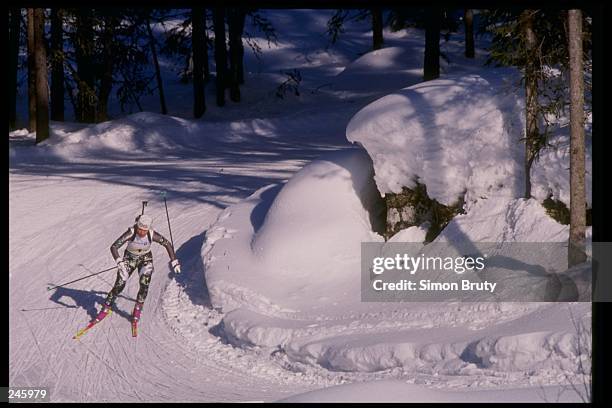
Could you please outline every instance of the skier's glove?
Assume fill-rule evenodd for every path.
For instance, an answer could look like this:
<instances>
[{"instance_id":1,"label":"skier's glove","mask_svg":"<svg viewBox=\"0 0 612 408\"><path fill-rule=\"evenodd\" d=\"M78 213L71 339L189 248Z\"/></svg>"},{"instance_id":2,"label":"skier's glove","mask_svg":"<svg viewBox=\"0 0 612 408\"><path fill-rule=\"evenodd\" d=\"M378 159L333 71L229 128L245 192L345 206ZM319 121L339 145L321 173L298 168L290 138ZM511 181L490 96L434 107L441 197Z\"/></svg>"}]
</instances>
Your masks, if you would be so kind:
<instances>
[{"instance_id":1,"label":"skier's glove","mask_svg":"<svg viewBox=\"0 0 612 408\"><path fill-rule=\"evenodd\" d=\"M180 264L178 259L175 259L170 263L172 267L175 274L179 274L181 273L181 269Z\"/></svg>"},{"instance_id":2,"label":"skier's glove","mask_svg":"<svg viewBox=\"0 0 612 408\"><path fill-rule=\"evenodd\" d=\"M117 261L118 271L122 279L126 282L129 277L129 268L127 262L121 258L118 258Z\"/></svg>"}]
</instances>

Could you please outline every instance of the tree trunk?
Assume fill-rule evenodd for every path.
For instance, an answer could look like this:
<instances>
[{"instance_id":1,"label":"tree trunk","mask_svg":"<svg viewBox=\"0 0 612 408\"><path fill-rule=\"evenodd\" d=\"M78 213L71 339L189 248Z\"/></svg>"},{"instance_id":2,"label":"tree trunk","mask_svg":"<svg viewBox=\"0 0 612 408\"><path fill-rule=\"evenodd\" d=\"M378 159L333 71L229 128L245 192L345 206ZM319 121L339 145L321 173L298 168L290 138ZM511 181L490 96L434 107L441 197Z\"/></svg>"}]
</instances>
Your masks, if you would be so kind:
<instances>
[{"instance_id":1,"label":"tree trunk","mask_svg":"<svg viewBox=\"0 0 612 408\"><path fill-rule=\"evenodd\" d=\"M194 108L194 117L198 118L202 117L206 110L205 99L205 92L203 71L204 67L204 18L204 8L192 8L192 43L193 65Z\"/></svg>"},{"instance_id":2,"label":"tree trunk","mask_svg":"<svg viewBox=\"0 0 612 408\"><path fill-rule=\"evenodd\" d=\"M439 8L429 7L426 12L426 39L424 61L424 81L426 81L438 78L440 73L440 48L439 44L440 40L440 27L441 11Z\"/></svg>"},{"instance_id":3,"label":"tree trunk","mask_svg":"<svg viewBox=\"0 0 612 408\"><path fill-rule=\"evenodd\" d=\"M93 63L94 41L93 20L91 10L85 8L77 10L76 25L76 32L77 42L75 45L75 56L77 67L77 79L76 77L78 91L77 100L77 110L76 115L79 122L93 123L96 118L95 111L96 105L95 82L95 75Z\"/></svg>"},{"instance_id":4,"label":"tree trunk","mask_svg":"<svg viewBox=\"0 0 612 408\"><path fill-rule=\"evenodd\" d=\"M163 83L160 70L157 53L156 47L156 43L151 27L149 17L146 22L149 41L151 51L155 70L158 89L160 99L161 113L165 115L167 114L167 110L163 87Z\"/></svg>"},{"instance_id":5,"label":"tree trunk","mask_svg":"<svg viewBox=\"0 0 612 408\"><path fill-rule=\"evenodd\" d=\"M582 42L582 10L569 10L568 15L569 41L570 75L570 229L568 251L568 268L586 261L585 244L586 216L585 165L584 101L583 53Z\"/></svg>"},{"instance_id":6,"label":"tree trunk","mask_svg":"<svg viewBox=\"0 0 612 408\"><path fill-rule=\"evenodd\" d=\"M50 46L51 60L51 119L57 121L64 121L64 69L63 64L64 60L63 49L63 9L52 9L51 14L51 42Z\"/></svg>"},{"instance_id":7,"label":"tree trunk","mask_svg":"<svg viewBox=\"0 0 612 408\"><path fill-rule=\"evenodd\" d=\"M103 122L109 119L108 114L108 100L112 90L113 80L114 61L113 52L113 45L115 32L115 28L117 24L116 18L111 15L104 18L103 50L104 64L104 68L100 83L99 93L97 98L96 121L99 122Z\"/></svg>"},{"instance_id":8,"label":"tree trunk","mask_svg":"<svg viewBox=\"0 0 612 408\"><path fill-rule=\"evenodd\" d=\"M40 8L35 8L33 12L34 22L35 58L36 82L36 143L39 143L49 138L49 116L48 83L48 78L46 52L46 47L44 35L44 9Z\"/></svg>"},{"instance_id":9,"label":"tree trunk","mask_svg":"<svg viewBox=\"0 0 612 408\"><path fill-rule=\"evenodd\" d=\"M238 78L238 82L241 86L245 83L244 74L244 48L242 40L242 34L243 36L246 14L243 10L240 16L239 29L240 34L238 35L239 40L237 43L238 55L237 62Z\"/></svg>"},{"instance_id":10,"label":"tree trunk","mask_svg":"<svg viewBox=\"0 0 612 408\"><path fill-rule=\"evenodd\" d=\"M73 109L75 113L75 118L77 118L76 112L78 111L77 104L78 106L78 104L75 98L75 92L68 78L65 75L64 80L64 85L69 99L72 105Z\"/></svg>"},{"instance_id":11,"label":"tree trunk","mask_svg":"<svg viewBox=\"0 0 612 408\"><path fill-rule=\"evenodd\" d=\"M464 14L465 39L465 54L466 58L474 58L475 56L474 42L473 23L473 9L465 9Z\"/></svg>"},{"instance_id":12,"label":"tree trunk","mask_svg":"<svg viewBox=\"0 0 612 408\"><path fill-rule=\"evenodd\" d=\"M30 132L36 132L36 84L35 51L35 34L34 8L27 8L27 55L28 77L28 121L29 123L28 128Z\"/></svg>"},{"instance_id":13,"label":"tree trunk","mask_svg":"<svg viewBox=\"0 0 612 408\"><path fill-rule=\"evenodd\" d=\"M218 106L224 106L225 102L225 89L227 85L227 56L225 36L225 10L216 6L213 10L213 20L215 36L215 54L216 76L216 102Z\"/></svg>"},{"instance_id":14,"label":"tree trunk","mask_svg":"<svg viewBox=\"0 0 612 408\"><path fill-rule=\"evenodd\" d=\"M383 48L383 16L382 9L377 7L371 9L372 26L373 38L373 50L377 50Z\"/></svg>"},{"instance_id":15,"label":"tree trunk","mask_svg":"<svg viewBox=\"0 0 612 408\"><path fill-rule=\"evenodd\" d=\"M11 8L9 14L9 75L8 82L9 93L8 97L9 113L9 131L14 130L16 127L17 118L16 109L17 94L18 72L19 39L20 33L20 29L21 9L17 8Z\"/></svg>"},{"instance_id":16,"label":"tree trunk","mask_svg":"<svg viewBox=\"0 0 612 408\"><path fill-rule=\"evenodd\" d=\"M204 27L203 25L204 33L204 45L203 49L204 67L204 75L205 83L207 83L210 79L209 55L208 51L209 41L207 27L207 13L205 8L204 10Z\"/></svg>"},{"instance_id":17,"label":"tree trunk","mask_svg":"<svg viewBox=\"0 0 612 408\"><path fill-rule=\"evenodd\" d=\"M530 171L538 149L539 132L538 123L539 104L538 103L538 84L539 60L537 57L537 39L533 28L534 22L534 10L525 10L521 15L521 19L523 26L526 48L528 57L525 69L525 85L526 107L525 170L525 198L531 198L531 188Z\"/></svg>"},{"instance_id":18,"label":"tree trunk","mask_svg":"<svg viewBox=\"0 0 612 408\"><path fill-rule=\"evenodd\" d=\"M233 8L228 14L229 38L230 62L230 99L235 102L240 102L240 90L239 85L244 82L243 73L243 60L244 50L242 42L242 37L246 14L242 8Z\"/></svg>"}]
</instances>

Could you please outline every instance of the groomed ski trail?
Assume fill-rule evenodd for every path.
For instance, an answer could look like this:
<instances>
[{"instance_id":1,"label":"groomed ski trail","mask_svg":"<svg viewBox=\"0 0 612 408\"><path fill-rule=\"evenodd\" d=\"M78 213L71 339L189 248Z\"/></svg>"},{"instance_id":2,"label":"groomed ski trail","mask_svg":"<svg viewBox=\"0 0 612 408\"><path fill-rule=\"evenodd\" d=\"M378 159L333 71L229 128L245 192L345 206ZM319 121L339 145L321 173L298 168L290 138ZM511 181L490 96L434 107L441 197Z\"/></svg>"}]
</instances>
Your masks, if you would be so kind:
<instances>
[{"instance_id":1,"label":"groomed ski trail","mask_svg":"<svg viewBox=\"0 0 612 408\"><path fill-rule=\"evenodd\" d=\"M291 138L306 120L312 123L313 117L301 118L291 115L273 126L284 131L273 140L255 140L262 135L255 135L252 142L220 143L182 150L180 155L148 154L66 158L61 156L29 155L26 138L12 138L9 177L9 311L10 329L9 385L14 386L49 386L52 401L271 401L336 382L287 371L266 356L260 359L225 343L215 334L199 330L207 339L198 338L198 344L207 343L208 347L194 347L191 341L168 324L168 311L162 305L176 288L188 289L195 302L207 301L200 253L206 231L225 207L247 196L261 186L286 180L305 163L323 152L344 147L342 124L354 113L354 107L313 119L319 123L338 123L337 129L328 128L312 140ZM132 276L118 300L114 312L77 341L71 338L94 317L116 277L114 270L52 291L46 291L48 285L62 283L109 267L112 262L109 246L130 224L140 211L143 199L149 201L146 211L153 215L156 230L169 237L161 192L166 190L176 250L184 271L176 277L171 273L166 252L161 246L153 246L155 269L136 338L132 338L129 319L138 287L138 278Z\"/></svg>"}]
</instances>

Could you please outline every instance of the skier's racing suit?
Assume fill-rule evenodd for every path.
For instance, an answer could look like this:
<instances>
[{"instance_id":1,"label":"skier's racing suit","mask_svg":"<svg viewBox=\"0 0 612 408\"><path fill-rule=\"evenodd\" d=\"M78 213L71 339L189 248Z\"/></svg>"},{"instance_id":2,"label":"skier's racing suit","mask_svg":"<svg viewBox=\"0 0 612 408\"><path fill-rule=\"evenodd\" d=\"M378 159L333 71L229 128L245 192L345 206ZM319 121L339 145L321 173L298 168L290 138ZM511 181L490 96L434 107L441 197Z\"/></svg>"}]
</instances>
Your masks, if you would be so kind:
<instances>
[{"instance_id":1,"label":"skier's racing suit","mask_svg":"<svg viewBox=\"0 0 612 408\"><path fill-rule=\"evenodd\" d=\"M164 237L153 230L149 230L146 235L142 238L136 234L136 225L121 235L110 247L113 257L116 261L120 259L119 249L127 242L128 244L124 252L123 259L126 263L128 267L127 276L122 268L118 268L117 277L114 286L108 294L105 303L107 307L112 306L116 300L117 296L122 292L128 279L134 270L138 269L140 287L137 297L137 302L143 304L146 298L152 274L154 270L152 253L150 249L152 242L159 243L165 247L171 260L174 261L176 257L172 244Z\"/></svg>"}]
</instances>

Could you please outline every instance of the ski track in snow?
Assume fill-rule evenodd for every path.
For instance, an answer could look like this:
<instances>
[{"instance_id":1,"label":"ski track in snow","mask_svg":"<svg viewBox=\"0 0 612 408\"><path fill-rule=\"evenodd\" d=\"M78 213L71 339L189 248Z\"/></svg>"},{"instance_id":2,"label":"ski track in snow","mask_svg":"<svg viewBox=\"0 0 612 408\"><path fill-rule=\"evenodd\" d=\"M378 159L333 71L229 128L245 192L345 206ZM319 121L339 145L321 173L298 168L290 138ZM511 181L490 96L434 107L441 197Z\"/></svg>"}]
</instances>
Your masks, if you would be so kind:
<instances>
[{"instance_id":1,"label":"ski track in snow","mask_svg":"<svg viewBox=\"0 0 612 408\"><path fill-rule=\"evenodd\" d=\"M134 172L125 181L104 174L100 166L114 163L78 158L74 158L75 172L66 171L67 163L61 158L38 159L42 169L36 170L14 161L9 173L9 189L10 335L9 383L13 386L50 386L52 401L218 401L273 400L339 382L289 371L273 359L224 344L220 338L210 333L200 317L191 322L197 336L187 335L175 319L185 317L194 305L181 286L190 284L190 295L205 301L200 250L205 232L221 213L223 206L236 202L263 185L284 181L303 164L303 160L283 159L282 150L292 144L290 140L276 145L254 144L225 146L235 154L246 152L257 159L237 162L219 149L207 149L208 157L200 158L195 155L182 160L158 157L153 160L136 158L126 163ZM115 312L77 341L71 337L90 320L116 279L113 271L47 292L46 284L60 284L109 267L111 261L109 246L129 225L140 211L142 200L150 200L147 209L155 218L155 229L169 238L163 203L151 190L173 190L168 197L174 242L183 267L183 274L176 278L170 276L165 249L153 246L155 270L136 339L131 337L129 319L138 287L137 277L132 276L118 300ZM301 144L299 156L314 157L321 151L342 148L344 133L331 129L337 135L324 144L320 140ZM340 127L355 111L351 106L331 115ZM194 178L185 184L177 183L174 176L181 171L194 171ZM296 127L292 115L278 125L293 133ZM141 183L140 170L156 173L155 184L148 178ZM219 319L214 310L200 307L203 316ZM314 119L329 124L330 114ZM214 175L215 185L207 184ZM187 297L178 303L181 293Z\"/></svg>"},{"instance_id":2,"label":"ski track in snow","mask_svg":"<svg viewBox=\"0 0 612 408\"><path fill-rule=\"evenodd\" d=\"M216 331L223 315L208 307L203 280L201 250L206 236L213 244L216 239L232 236L233 232L225 229L208 230L214 222L230 215L221 207L237 202L262 186L284 181L304 163L294 157L285 158L282 151L295 142L294 114L277 120L278 140L287 139L277 144L240 143L202 147L203 158L193 154L181 160L166 157L122 159L117 178L105 174L101 165L114 165L112 157L108 162L75 158L75 172L68 172L63 158L37 159L40 171L14 162L9 171L9 241L10 283L9 385L14 386L49 386L52 401L216 401L277 400L293 394L347 382L395 378L431 387L453 388L548 384L552 381L546 372L528 378L519 373L478 370L475 374L443 375L425 367L411 371L398 368L371 373L332 372L318 366L289 360L284 354L264 348L251 347L239 348L227 343ZM149 199L148 212L154 214L156 230L169 237L162 200L151 191L172 189L169 201L174 240L184 271L178 278L170 275L165 250L154 245L155 270L140 326L139 338L131 338L129 319L138 287L138 280L132 276L118 301L115 312L76 342L71 337L90 320L114 282L114 271L47 293L45 284L59 284L108 267L112 259L108 248L140 211L141 200ZM398 316L391 312L380 314L359 313L336 316L329 321L316 320L302 333L334 337L353 334L383 333L386 329L399 330L395 317L406 323L400 327L410 330L420 318L418 313ZM318 140L300 145L300 156L315 157L322 152L348 146L338 129L329 129L327 145ZM339 106L333 114L311 115L308 121L345 124L358 107ZM308 316L293 316L291 311L277 310L270 304L269 315L307 320ZM256 160L235 161L223 148L231 148L234 155L244 152ZM193 172L193 177L184 183L176 182L177 174L184 177L184 171ZM155 173L155 178L139 176L141 170ZM122 167L133 168L133 174L127 176ZM499 316L500 320L514 316Z\"/></svg>"},{"instance_id":3,"label":"ski track in snow","mask_svg":"<svg viewBox=\"0 0 612 408\"><path fill-rule=\"evenodd\" d=\"M314 88L331 80L314 75L317 68L338 70L370 46L368 36L359 31L347 33L349 53L316 52L317 46L309 45L315 66L303 65L305 84L301 100L268 101L264 96L278 85L265 76L246 79L243 104L219 109L211 104L204 120L194 121L152 114L138 114L89 127L78 124L52 123L54 133L62 142L30 156L27 135L10 136L9 197L9 385L14 386L48 386L52 402L133 401L272 401L314 389L349 382L394 378L435 388L526 386L563 382L544 371L526 378L522 372L468 371L459 375L444 375L425 367L408 371L400 367L378 372L331 372L319 366L289 360L284 353L260 347L233 347L219 332L223 314L208 307L201 254L202 246L235 233L226 229L208 230L216 221L229 217L228 207L267 185L285 181L305 164L323 153L350 147L344 128L354 114L373 100L414 81L415 72L393 73L407 83L385 85L354 68L343 73L341 81L358 83L373 92L360 98L349 93L312 92ZM138 278L132 276L118 300L115 312L77 341L71 337L92 318L115 280L114 270L49 292L47 284L60 284L112 266L109 247L141 211L141 200L150 200L146 211L154 216L154 228L169 239L163 202L155 191L167 191L173 238L184 273L174 277L167 266L168 256L160 246L153 247L155 269L136 339L131 337L129 318L138 288ZM426 315L428 324L450 324L443 310L436 317L426 311L395 313L391 309L383 313L347 313L327 319L317 317L297 334L336 337L353 334L366 335L401 329L428 328L415 322ZM129 149L105 150L103 142L88 143L102 133L108 146L121 147L122 133L140 127L147 130L135 146L136 154ZM167 105L191 115L191 87L173 85L177 101ZM422 38L384 32L387 46L421 47ZM310 320L310 316L295 314L268 303L266 317ZM460 56L462 52L462 40L443 43L446 51ZM278 54L267 69L271 73L280 69L284 54ZM521 314L500 310L498 321L511 320ZM165 140L160 134L180 129ZM481 69L468 65L461 67L461 57L456 68ZM104 130L119 125L117 134ZM254 294L240 293L249 300ZM267 299L253 298L261 304Z\"/></svg>"}]
</instances>

